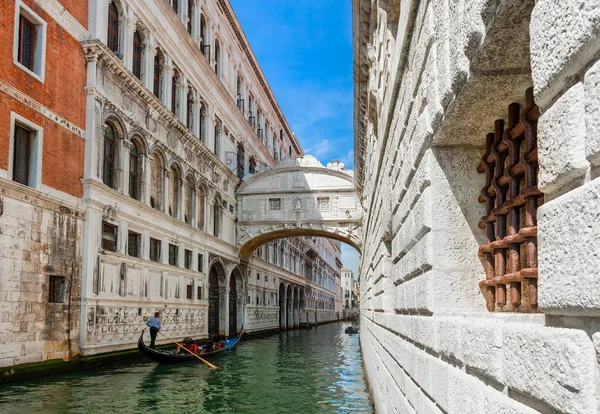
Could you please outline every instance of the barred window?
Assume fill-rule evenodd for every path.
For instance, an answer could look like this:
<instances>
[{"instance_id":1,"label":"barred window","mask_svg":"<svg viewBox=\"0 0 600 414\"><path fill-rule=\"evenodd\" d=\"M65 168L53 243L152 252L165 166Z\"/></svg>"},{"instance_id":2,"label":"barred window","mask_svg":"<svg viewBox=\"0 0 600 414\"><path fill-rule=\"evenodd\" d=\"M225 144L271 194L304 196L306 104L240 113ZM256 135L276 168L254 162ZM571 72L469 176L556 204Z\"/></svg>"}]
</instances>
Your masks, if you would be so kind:
<instances>
[{"instance_id":1,"label":"barred window","mask_svg":"<svg viewBox=\"0 0 600 414\"><path fill-rule=\"evenodd\" d=\"M203 287L199 286L197 288L197 298L198 300L202 300L202 288Z\"/></svg>"},{"instance_id":2,"label":"barred window","mask_svg":"<svg viewBox=\"0 0 600 414\"><path fill-rule=\"evenodd\" d=\"M204 270L204 258L203 254L198 254L198 270L199 272L203 272Z\"/></svg>"},{"instance_id":3,"label":"barred window","mask_svg":"<svg viewBox=\"0 0 600 414\"><path fill-rule=\"evenodd\" d=\"M269 198L269 210L272 211L280 211L281 209L281 198Z\"/></svg>"},{"instance_id":4,"label":"barred window","mask_svg":"<svg viewBox=\"0 0 600 414\"><path fill-rule=\"evenodd\" d=\"M65 303L66 289L66 278L63 276L54 276L49 276L48 293L48 303Z\"/></svg>"},{"instance_id":5,"label":"barred window","mask_svg":"<svg viewBox=\"0 0 600 414\"><path fill-rule=\"evenodd\" d=\"M477 169L478 173L485 174L485 183L478 201L486 204L486 216L482 217L478 227L486 231L486 243L479 248L479 254L484 260L486 279L480 282L480 286L486 298L487 309L491 311L536 312L538 307L537 294L537 209L543 202L542 193L538 190L537 183L538 160L537 155L537 122L540 115L538 106L534 103L532 87L526 91L526 106L523 111L519 104L513 103L508 108L508 124L505 130L503 120L496 120L494 132L487 135L485 153Z\"/></svg>"},{"instance_id":6,"label":"barred window","mask_svg":"<svg viewBox=\"0 0 600 414\"><path fill-rule=\"evenodd\" d=\"M330 198L328 197L317 197L317 208L320 209L329 209L330 207Z\"/></svg>"},{"instance_id":7,"label":"barred window","mask_svg":"<svg viewBox=\"0 0 600 414\"><path fill-rule=\"evenodd\" d=\"M189 299L193 299L193 287L190 283L188 286L187 284L186 294L186 298Z\"/></svg>"},{"instance_id":8,"label":"barred window","mask_svg":"<svg viewBox=\"0 0 600 414\"><path fill-rule=\"evenodd\" d=\"M36 25L21 14L19 21L19 32L18 55L18 62L31 71L34 71L35 41L36 39Z\"/></svg>"}]
</instances>

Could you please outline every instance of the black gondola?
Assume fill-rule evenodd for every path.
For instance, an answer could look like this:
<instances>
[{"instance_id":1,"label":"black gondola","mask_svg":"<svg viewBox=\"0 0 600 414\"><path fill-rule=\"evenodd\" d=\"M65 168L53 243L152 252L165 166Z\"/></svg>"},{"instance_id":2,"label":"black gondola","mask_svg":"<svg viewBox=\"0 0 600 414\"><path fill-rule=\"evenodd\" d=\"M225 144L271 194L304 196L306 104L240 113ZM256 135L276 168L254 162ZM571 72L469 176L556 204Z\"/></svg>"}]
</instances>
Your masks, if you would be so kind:
<instances>
[{"instance_id":1,"label":"black gondola","mask_svg":"<svg viewBox=\"0 0 600 414\"><path fill-rule=\"evenodd\" d=\"M143 330L138 341L138 350L147 357L161 364L168 364L177 363L194 360L194 361L198 361L197 357L187 352L180 353L175 350L165 350L153 349L146 346L143 340L144 331ZM243 326L240 334L236 337L229 339L225 339L221 341L225 346L221 348L203 352L202 349L199 353L195 354L203 358L223 352L232 349L239 343L244 332ZM193 341L201 347L201 348L210 342L206 340Z\"/></svg>"}]
</instances>

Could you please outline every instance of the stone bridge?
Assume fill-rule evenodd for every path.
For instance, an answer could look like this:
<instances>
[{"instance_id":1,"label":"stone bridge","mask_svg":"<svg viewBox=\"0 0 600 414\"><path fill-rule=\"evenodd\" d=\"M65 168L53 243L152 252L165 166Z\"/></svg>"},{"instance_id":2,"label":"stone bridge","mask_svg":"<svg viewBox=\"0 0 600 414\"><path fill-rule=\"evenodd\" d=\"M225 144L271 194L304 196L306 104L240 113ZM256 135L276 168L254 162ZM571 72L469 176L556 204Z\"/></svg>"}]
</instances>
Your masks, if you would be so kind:
<instances>
[{"instance_id":1,"label":"stone bridge","mask_svg":"<svg viewBox=\"0 0 600 414\"><path fill-rule=\"evenodd\" d=\"M362 207L355 189L353 176L343 170L343 164L334 162L325 167L313 156L308 155L301 157L285 157L274 169L246 177L238 189L236 195L238 201L237 216L237 245L240 249L239 253L241 257L249 257L255 249L268 242L282 238L297 236L315 236L332 238L348 244L361 251L362 238L361 233Z\"/></svg>"}]
</instances>

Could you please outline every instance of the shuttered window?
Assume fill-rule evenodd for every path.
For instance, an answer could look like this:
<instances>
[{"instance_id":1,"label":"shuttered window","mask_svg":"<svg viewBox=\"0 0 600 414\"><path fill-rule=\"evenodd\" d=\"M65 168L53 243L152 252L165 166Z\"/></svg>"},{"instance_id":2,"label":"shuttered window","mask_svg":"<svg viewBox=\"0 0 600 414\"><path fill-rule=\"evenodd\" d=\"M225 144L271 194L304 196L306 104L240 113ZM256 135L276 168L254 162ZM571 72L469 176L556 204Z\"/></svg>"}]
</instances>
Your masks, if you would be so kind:
<instances>
[{"instance_id":1,"label":"shuttered window","mask_svg":"<svg viewBox=\"0 0 600 414\"><path fill-rule=\"evenodd\" d=\"M36 28L34 24L23 16L20 16L19 23L19 37L18 60L21 64L30 70L34 72L34 61L36 30Z\"/></svg>"},{"instance_id":2,"label":"shuttered window","mask_svg":"<svg viewBox=\"0 0 600 414\"><path fill-rule=\"evenodd\" d=\"M119 49L119 19L117 7L114 3L109 4L108 17L108 45L109 49L115 53L118 53Z\"/></svg>"},{"instance_id":3,"label":"shuttered window","mask_svg":"<svg viewBox=\"0 0 600 414\"><path fill-rule=\"evenodd\" d=\"M32 144L32 131L15 124L15 129L13 159L13 181L17 182L24 185L30 185L30 167Z\"/></svg>"},{"instance_id":4,"label":"shuttered window","mask_svg":"<svg viewBox=\"0 0 600 414\"><path fill-rule=\"evenodd\" d=\"M108 186L114 189L114 171L115 155L116 133L115 128L109 125L106 131L104 139L103 166L103 182Z\"/></svg>"},{"instance_id":5,"label":"shuttered window","mask_svg":"<svg viewBox=\"0 0 600 414\"><path fill-rule=\"evenodd\" d=\"M141 79L141 72L142 50L142 41L140 33L136 30L134 34L133 55L133 74L139 79Z\"/></svg>"},{"instance_id":6,"label":"shuttered window","mask_svg":"<svg viewBox=\"0 0 600 414\"><path fill-rule=\"evenodd\" d=\"M103 221L102 230L102 249L115 252L116 250L117 242L116 244L117 238L117 226L104 222Z\"/></svg>"}]
</instances>

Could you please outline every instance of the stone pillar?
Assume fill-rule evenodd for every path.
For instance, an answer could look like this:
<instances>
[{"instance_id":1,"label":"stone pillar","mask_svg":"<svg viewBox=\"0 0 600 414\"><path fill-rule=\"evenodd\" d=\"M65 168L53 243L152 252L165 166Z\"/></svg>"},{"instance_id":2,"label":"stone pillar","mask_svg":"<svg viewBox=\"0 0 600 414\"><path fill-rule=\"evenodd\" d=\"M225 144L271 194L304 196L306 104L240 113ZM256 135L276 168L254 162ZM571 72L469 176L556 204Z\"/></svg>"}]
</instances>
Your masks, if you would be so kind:
<instances>
[{"instance_id":1,"label":"stone pillar","mask_svg":"<svg viewBox=\"0 0 600 414\"><path fill-rule=\"evenodd\" d=\"M205 124L206 129L205 138L205 144L208 148L208 149L214 153L214 140L215 120L214 116L215 116L213 108L207 105L205 109Z\"/></svg>"},{"instance_id":2,"label":"stone pillar","mask_svg":"<svg viewBox=\"0 0 600 414\"><path fill-rule=\"evenodd\" d=\"M181 73L177 87L179 94L177 98L176 110L178 119L185 125L187 125L187 84L188 86L187 79Z\"/></svg>"},{"instance_id":3,"label":"stone pillar","mask_svg":"<svg viewBox=\"0 0 600 414\"><path fill-rule=\"evenodd\" d=\"M90 18L88 20L89 25L88 29L92 39L97 39L107 45L108 27L108 8L109 0L89 0L89 14Z\"/></svg>"},{"instance_id":4,"label":"stone pillar","mask_svg":"<svg viewBox=\"0 0 600 414\"><path fill-rule=\"evenodd\" d=\"M169 208L169 180L171 172L168 169L164 168L163 173L163 186L164 192L163 190L162 205L162 211L163 211L167 214L168 214Z\"/></svg>"},{"instance_id":5,"label":"stone pillar","mask_svg":"<svg viewBox=\"0 0 600 414\"><path fill-rule=\"evenodd\" d=\"M287 329L287 303L285 297L282 302L282 304L280 301L280 307L282 310L282 319L280 316L280 327L283 331Z\"/></svg>"},{"instance_id":6,"label":"stone pillar","mask_svg":"<svg viewBox=\"0 0 600 414\"><path fill-rule=\"evenodd\" d=\"M287 328L288 330L293 329L294 325L293 308L293 293L291 298L287 298Z\"/></svg>"},{"instance_id":7,"label":"stone pillar","mask_svg":"<svg viewBox=\"0 0 600 414\"><path fill-rule=\"evenodd\" d=\"M137 21L133 15L129 16L123 16L122 20L121 18L123 30L122 33L123 35L121 41L121 48L120 50L123 56L122 59L124 64L128 70L132 71L133 67L133 52L134 34L137 22Z\"/></svg>"},{"instance_id":8,"label":"stone pillar","mask_svg":"<svg viewBox=\"0 0 600 414\"><path fill-rule=\"evenodd\" d=\"M196 227L197 227L198 206L197 198L198 198L197 192L195 187L192 187L188 190L192 192L191 197L191 217L189 218L190 224L191 226ZM186 196L187 198L187 193Z\"/></svg>"},{"instance_id":9,"label":"stone pillar","mask_svg":"<svg viewBox=\"0 0 600 414\"><path fill-rule=\"evenodd\" d=\"M156 54L156 48L154 44L152 35L150 33L146 33L146 36L143 42L142 48L142 60L141 75L142 81L147 88L154 94L154 61Z\"/></svg>"},{"instance_id":10,"label":"stone pillar","mask_svg":"<svg viewBox=\"0 0 600 414\"><path fill-rule=\"evenodd\" d=\"M299 328L299 302L297 298L295 296L294 301L294 310L293 317L294 327L295 329Z\"/></svg>"},{"instance_id":11,"label":"stone pillar","mask_svg":"<svg viewBox=\"0 0 600 414\"><path fill-rule=\"evenodd\" d=\"M122 171L121 176L122 190L121 188L122 193L128 196L130 195L129 190L129 182L130 154L131 148L133 144L129 139L123 139L121 149L121 159Z\"/></svg>"},{"instance_id":12,"label":"stone pillar","mask_svg":"<svg viewBox=\"0 0 600 414\"><path fill-rule=\"evenodd\" d=\"M172 93L176 93L172 89L172 78L174 73L173 68L171 64L171 58L164 54L165 62L161 71L162 75L162 83L161 87L162 91L162 102L167 108L171 109L171 103Z\"/></svg>"},{"instance_id":13,"label":"stone pillar","mask_svg":"<svg viewBox=\"0 0 600 414\"><path fill-rule=\"evenodd\" d=\"M86 103L86 135L85 146L84 179L100 179L100 160L98 148L102 142L103 138L103 129L102 120L103 104L101 100L96 98L93 88L97 87L97 55L94 53L88 53L86 57L87 62Z\"/></svg>"},{"instance_id":14,"label":"stone pillar","mask_svg":"<svg viewBox=\"0 0 600 414\"><path fill-rule=\"evenodd\" d=\"M183 213L184 197L184 190L183 181L182 177L178 177L180 178L176 181L176 185L178 185L179 189L178 193L177 194L177 210L172 211L174 212L173 216L178 219L183 220L183 216L184 212Z\"/></svg>"},{"instance_id":15,"label":"stone pillar","mask_svg":"<svg viewBox=\"0 0 600 414\"><path fill-rule=\"evenodd\" d=\"M167 237L163 237L161 241L161 263L164 264L169 264L169 238Z\"/></svg>"},{"instance_id":16,"label":"stone pillar","mask_svg":"<svg viewBox=\"0 0 600 414\"><path fill-rule=\"evenodd\" d=\"M142 179L140 191L141 191L140 197L140 201L148 205L150 204L151 182L151 167L152 159L148 153L143 153L142 156L141 173Z\"/></svg>"},{"instance_id":17,"label":"stone pillar","mask_svg":"<svg viewBox=\"0 0 600 414\"><path fill-rule=\"evenodd\" d=\"M219 334L226 336L229 334L229 286L219 286L219 313L220 311L219 320Z\"/></svg>"},{"instance_id":18,"label":"stone pillar","mask_svg":"<svg viewBox=\"0 0 600 414\"><path fill-rule=\"evenodd\" d=\"M200 102L197 95L197 91L195 97L194 95L194 99L192 107L193 122L192 123L192 133L196 138L200 139L201 134L200 133Z\"/></svg>"}]
</instances>

